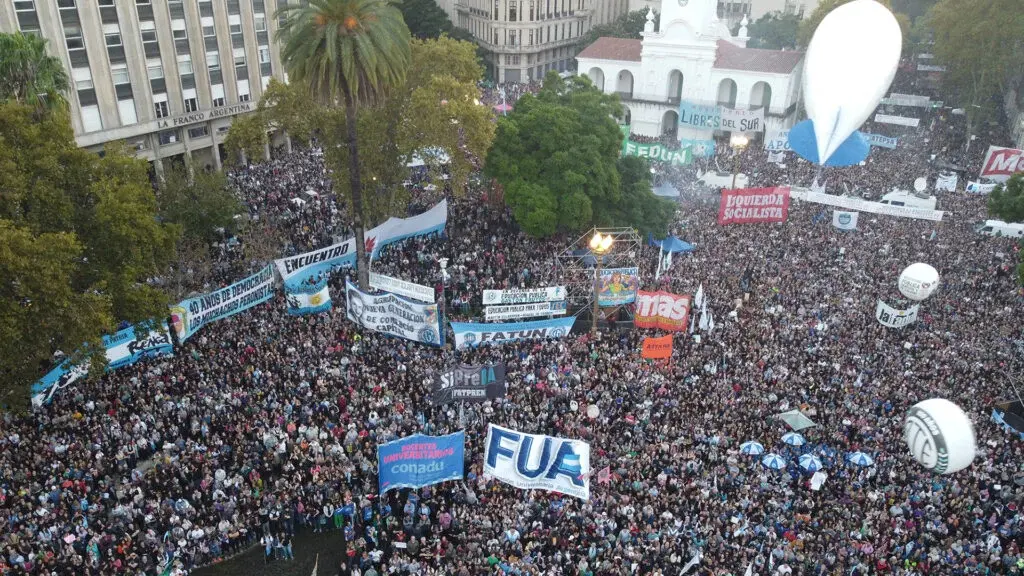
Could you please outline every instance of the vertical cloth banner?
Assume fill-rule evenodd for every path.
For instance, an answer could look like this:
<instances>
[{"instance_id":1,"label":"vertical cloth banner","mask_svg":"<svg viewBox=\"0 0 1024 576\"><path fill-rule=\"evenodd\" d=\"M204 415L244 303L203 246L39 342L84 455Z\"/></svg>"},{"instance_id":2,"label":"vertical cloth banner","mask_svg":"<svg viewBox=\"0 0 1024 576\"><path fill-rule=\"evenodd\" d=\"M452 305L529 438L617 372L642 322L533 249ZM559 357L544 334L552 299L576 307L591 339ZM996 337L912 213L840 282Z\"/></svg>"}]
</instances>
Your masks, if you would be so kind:
<instances>
[{"instance_id":1,"label":"vertical cloth banner","mask_svg":"<svg viewBox=\"0 0 1024 576\"><path fill-rule=\"evenodd\" d=\"M141 327L133 326L119 331L112 335L103 336L102 340L107 361L107 372L133 364L145 358L172 354L173 348L167 322L161 322L158 326L151 329L140 339L136 333L137 329L141 331ZM65 362L55 367L32 386L31 391L33 407L49 403L60 390L70 387L88 374L91 363L87 360L77 365L71 365Z\"/></svg>"},{"instance_id":2,"label":"vertical cloth banner","mask_svg":"<svg viewBox=\"0 0 1024 576\"><path fill-rule=\"evenodd\" d=\"M325 276L318 282L303 285L297 288L287 288L286 301L288 306L287 311L289 315L305 315L323 312L331 309L332 303L327 280Z\"/></svg>"},{"instance_id":3,"label":"vertical cloth banner","mask_svg":"<svg viewBox=\"0 0 1024 576\"><path fill-rule=\"evenodd\" d=\"M229 286L198 297L188 299L170 307L170 312L173 328L180 342L184 342L206 324L229 317L273 298L274 273L272 265L268 265L255 274Z\"/></svg>"},{"instance_id":4,"label":"vertical cloth banner","mask_svg":"<svg viewBox=\"0 0 1024 576\"><path fill-rule=\"evenodd\" d=\"M916 304L905 310L898 310L886 304L880 299L877 301L875 314L878 321L885 326L892 328L901 328L913 323L916 321L920 305Z\"/></svg>"},{"instance_id":5,"label":"vertical cloth banner","mask_svg":"<svg viewBox=\"0 0 1024 576\"><path fill-rule=\"evenodd\" d=\"M382 495L391 490L406 488L419 488L447 481L463 479L464 469L464 454L465 436L463 430L446 436L430 436L418 434L383 444L378 446L378 462L379 494Z\"/></svg>"},{"instance_id":6,"label":"vertical cloth banner","mask_svg":"<svg viewBox=\"0 0 1024 576\"><path fill-rule=\"evenodd\" d=\"M691 300L689 295L675 295L664 291L654 292L639 291L637 296L634 319L634 326L641 328L655 328L667 331L682 331L686 329L691 306Z\"/></svg>"},{"instance_id":7,"label":"vertical cloth banner","mask_svg":"<svg viewBox=\"0 0 1024 576\"><path fill-rule=\"evenodd\" d=\"M839 230L855 230L857 227L859 212L854 212L834 210L833 212L832 225Z\"/></svg>"},{"instance_id":8,"label":"vertical cloth banner","mask_svg":"<svg viewBox=\"0 0 1024 576\"><path fill-rule=\"evenodd\" d=\"M1024 171L1024 151L1005 147L990 146L986 154L980 174L980 178L987 178L995 182L1005 182L1009 177L1018 172Z\"/></svg>"},{"instance_id":9,"label":"vertical cloth banner","mask_svg":"<svg viewBox=\"0 0 1024 576\"><path fill-rule=\"evenodd\" d=\"M365 328L386 334L434 346L443 346L440 318L437 304L426 304L410 300L388 293L373 295L362 292L350 282L346 282L347 319Z\"/></svg>"},{"instance_id":10,"label":"vertical cloth banner","mask_svg":"<svg viewBox=\"0 0 1024 576\"><path fill-rule=\"evenodd\" d=\"M641 357L647 359L667 359L671 357L673 349L673 336L670 334L660 337L645 337L642 343Z\"/></svg>"},{"instance_id":11,"label":"vertical cloth banner","mask_svg":"<svg viewBox=\"0 0 1024 576\"><path fill-rule=\"evenodd\" d=\"M599 286L598 301L600 307L616 306L631 303L635 300L639 284L638 268L622 268L602 269Z\"/></svg>"},{"instance_id":12,"label":"vertical cloth banner","mask_svg":"<svg viewBox=\"0 0 1024 576\"><path fill-rule=\"evenodd\" d=\"M790 188L786 187L739 189L733 190L723 189L721 193L721 200L718 221L719 225L757 223L774 223L785 222L788 217L788 210L790 199Z\"/></svg>"},{"instance_id":13,"label":"vertical cloth banner","mask_svg":"<svg viewBox=\"0 0 1024 576\"><path fill-rule=\"evenodd\" d=\"M540 489L569 495L585 500L589 500L590 486L590 446L586 442L543 435L523 433L490 423L485 446L484 473L520 489Z\"/></svg>"},{"instance_id":14,"label":"vertical cloth banner","mask_svg":"<svg viewBox=\"0 0 1024 576\"><path fill-rule=\"evenodd\" d=\"M454 335L456 348L472 347L487 343L497 343L527 339L544 338L559 339L569 334L575 321L575 317L571 316L565 318L513 323L466 323L450 322Z\"/></svg>"}]
</instances>

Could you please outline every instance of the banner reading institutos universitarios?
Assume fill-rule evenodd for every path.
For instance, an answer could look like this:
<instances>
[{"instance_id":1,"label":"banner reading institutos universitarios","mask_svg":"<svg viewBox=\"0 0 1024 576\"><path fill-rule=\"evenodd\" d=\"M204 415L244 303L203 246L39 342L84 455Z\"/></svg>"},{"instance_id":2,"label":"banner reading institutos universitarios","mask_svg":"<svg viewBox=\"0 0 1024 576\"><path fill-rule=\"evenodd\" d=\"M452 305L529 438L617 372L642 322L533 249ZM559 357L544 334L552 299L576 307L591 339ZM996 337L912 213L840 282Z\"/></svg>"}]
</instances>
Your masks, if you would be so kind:
<instances>
[{"instance_id":1,"label":"banner reading institutos universitarios","mask_svg":"<svg viewBox=\"0 0 1024 576\"><path fill-rule=\"evenodd\" d=\"M761 223L775 223L787 221L790 197L790 190L787 186L774 188L765 188L726 190L722 191L718 221L719 225L734 224Z\"/></svg>"},{"instance_id":2,"label":"banner reading institutos universitarios","mask_svg":"<svg viewBox=\"0 0 1024 576\"><path fill-rule=\"evenodd\" d=\"M406 488L418 488L447 481L463 479L465 433L461 431L450 435L436 437L418 434L383 444L378 446L378 460L379 494L383 495L390 490Z\"/></svg>"}]
</instances>

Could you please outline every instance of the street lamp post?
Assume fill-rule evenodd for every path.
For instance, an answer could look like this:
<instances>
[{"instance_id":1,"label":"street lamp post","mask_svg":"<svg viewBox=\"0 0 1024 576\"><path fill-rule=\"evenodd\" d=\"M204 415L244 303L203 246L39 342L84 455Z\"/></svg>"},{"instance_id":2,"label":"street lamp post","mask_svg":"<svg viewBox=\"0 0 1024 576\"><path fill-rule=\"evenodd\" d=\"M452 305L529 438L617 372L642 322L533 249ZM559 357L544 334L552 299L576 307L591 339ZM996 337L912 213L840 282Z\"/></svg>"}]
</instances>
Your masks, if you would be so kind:
<instances>
[{"instance_id":1,"label":"street lamp post","mask_svg":"<svg viewBox=\"0 0 1024 576\"><path fill-rule=\"evenodd\" d=\"M601 286L601 264L602 256L608 253L612 246L614 239L609 235L603 235L596 231L589 244L592 252L595 257L594 296L591 335L596 338L598 327L599 305L599 297Z\"/></svg>"},{"instance_id":2,"label":"street lamp post","mask_svg":"<svg viewBox=\"0 0 1024 576\"><path fill-rule=\"evenodd\" d=\"M736 189L736 181L738 173L740 161L740 155L750 141L744 134L732 134L730 138L730 147L733 148L735 157L734 162L734 167L732 177L732 189Z\"/></svg>"}]
</instances>

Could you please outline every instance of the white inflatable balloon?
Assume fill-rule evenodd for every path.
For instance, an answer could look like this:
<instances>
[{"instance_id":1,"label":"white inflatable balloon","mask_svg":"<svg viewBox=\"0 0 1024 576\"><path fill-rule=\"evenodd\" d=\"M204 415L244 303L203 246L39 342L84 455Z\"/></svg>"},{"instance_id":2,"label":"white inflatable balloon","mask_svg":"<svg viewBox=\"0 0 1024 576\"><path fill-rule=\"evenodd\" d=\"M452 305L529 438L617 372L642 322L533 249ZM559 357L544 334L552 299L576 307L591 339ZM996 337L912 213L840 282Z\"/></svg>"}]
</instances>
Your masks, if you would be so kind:
<instances>
[{"instance_id":1,"label":"white inflatable balloon","mask_svg":"<svg viewBox=\"0 0 1024 576\"><path fill-rule=\"evenodd\" d=\"M825 17L818 26L809 45L805 58L803 82L806 109L814 127L819 162L823 164L842 143L869 117L887 91L895 75L901 54L902 35L898 22L890 11L874 0L856 0L836 8Z\"/></svg>"},{"instance_id":2,"label":"white inflatable balloon","mask_svg":"<svg viewBox=\"0 0 1024 576\"><path fill-rule=\"evenodd\" d=\"M939 474L951 474L964 469L972 463L976 453L976 439L971 421L961 408L946 399L936 398L923 401L911 407L906 416L904 426L904 437L913 457L924 467Z\"/></svg>"},{"instance_id":3,"label":"white inflatable balloon","mask_svg":"<svg viewBox=\"0 0 1024 576\"><path fill-rule=\"evenodd\" d=\"M914 301L921 301L933 294L939 285L939 274L933 267L925 263L915 263L903 270L898 279L898 290L907 298Z\"/></svg>"}]
</instances>

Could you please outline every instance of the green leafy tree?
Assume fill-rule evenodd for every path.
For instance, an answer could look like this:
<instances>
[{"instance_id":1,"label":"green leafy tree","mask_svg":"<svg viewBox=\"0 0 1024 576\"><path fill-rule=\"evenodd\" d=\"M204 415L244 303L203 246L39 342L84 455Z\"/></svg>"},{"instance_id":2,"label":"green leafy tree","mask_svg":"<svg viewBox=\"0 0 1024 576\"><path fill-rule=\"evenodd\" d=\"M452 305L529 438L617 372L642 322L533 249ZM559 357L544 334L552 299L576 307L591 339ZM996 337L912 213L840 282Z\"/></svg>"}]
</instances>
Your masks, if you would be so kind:
<instances>
[{"instance_id":1,"label":"green leafy tree","mask_svg":"<svg viewBox=\"0 0 1024 576\"><path fill-rule=\"evenodd\" d=\"M836 8L854 0L822 0L811 14L799 23L798 40L800 46L805 47L809 44L814 32L826 15ZM910 20L906 15L893 10L893 6L890 0L878 0L880 3L893 12L900 26L903 36L905 42L907 39L911 24Z\"/></svg>"},{"instance_id":2,"label":"green leafy tree","mask_svg":"<svg viewBox=\"0 0 1024 576\"><path fill-rule=\"evenodd\" d=\"M545 237L560 231L580 231L592 225L631 225L658 232L647 217L647 209L658 204L650 190L650 180L636 175L640 165L633 162L619 163L622 135L616 120L622 117L623 109L616 96L603 94L584 77L573 77L564 81L555 73L549 73L538 96L524 95L513 112L499 120L498 134L486 159L485 174L503 185L505 198L520 226L531 235ZM619 168L628 172L625 182Z\"/></svg>"},{"instance_id":3,"label":"green leafy tree","mask_svg":"<svg viewBox=\"0 0 1024 576\"><path fill-rule=\"evenodd\" d=\"M928 12L928 10L936 4L938 0L892 0L892 8L896 11L907 15L912 22L916 24L918 20Z\"/></svg>"},{"instance_id":4,"label":"green leafy tree","mask_svg":"<svg viewBox=\"0 0 1024 576\"><path fill-rule=\"evenodd\" d=\"M0 232L0 275L5 296L0 304L0 328L5 344L0 345L0 385L12 406L27 400L27 386L42 374L56 350L91 356L94 370L101 370L106 360L99 347L99 337L123 320L134 323L166 317L167 296L147 281L161 274L172 260L179 231L176 226L158 221L155 196L148 178L146 163L133 157L121 146L110 146L102 158L77 147L68 118L63 112L40 114L37 108L10 101L0 105ZM82 342L94 345L83 350Z\"/></svg>"},{"instance_id":5,"label":"green leafy tree","mask_svg":"<svg viewBox=\"0 0 1024 576\"><path fill-rule=\"evenodd\" d=\"M666 235L675 213L675 203L670 200L656 196L652 192L650 165L648 160L632 156L620 157L617 166L620 176L620 186L622 198L611 215L611 220L616 223L630 223L639 229L643 235L650 233L662 238Z\"/></svg>"},{"instance_id":6,"label":"green leafy tree","mask_svg":"<svg viewBox=\"0 0 1024 576\"><path fill-rule=\"evenodd\" d=\"M66 105L63 95L69 90L68 76L59 59L46 54L46 40L36 35L17 32L12 34L0 34L0 101L11 100L40 108L52 109Z\"/></svg>"},{"instance_id":7,"label":"green leafy tree","mask_svg":"<svg viewBox=\"0 0 1024 576\"><path fill-rule=\"evenodd\" d=\"M229 164L243 164L247 161L253 161L263 157L266 145L269 141L267 132L269 128L267 121L263 114L255 113L241 116L237 116L233 119L227 135L224 141L225 150L228 156L226 160Z\"/></svg>"},{"instance_id":8,"label":"green leafy tree","mask_svg":"<svg viewBox=\"0 0 1024 576\"><path fill-rule=\"evenodd\" d=\"M258 111L268 126L284 129L295 143L306 147L322 119L321 111L311 98L308 90L300 83L285 84L272 77L258 104Z\"/></svg>"},{"instance_id":9,"label":"green leafy tree","mask_svg":"<svg viewBox=\"0 0 1024 576\"><path fill-rule=\"evenodd\" d=\"M934 33L934 53L939 62L947 68L943 76L944 88L966 113L968 135L973 133L974 127L996 111L996 107L1011 72L1019 69L1019 63L1024 55L1021 42L1021 32L1024 28L1024 14L1017 0L942 0L929 12L928 19Z\"/></svg>"},{"instance_id":10,"label":"green leafy tree","mask_svg":"<svg viewBox=\"0 0 1024 576\"><path fill-rule=\"evenodd\" d=\"M359 106L375 104L389 91L402 84L410 62L410 34L400 12L387 0L313 0L307 4L283 5L278 12L287 18L278 33L282 42L282 58L291 78L306 85L315 99L328 106L344 105L349 167L349 192L356 229L357 263L360 288L368 289L368 268L364 237L364 211L359 157L358 126Z\"/></svg>"},{"instance_id":11,"label":"green leafy tree","mask_svg":"<svg viewBox=\"0 0 1024 576\"><path fill-rule=\"evenodd\" d=\"M581 36L577 44L582 49L602 37L609 37L629 39L640 39L646 22L647 9L640 9L622 15L612 22L595 26ZM660 15L655 11L655 24L656 30L660 19Z\"/></svg>"},{"instance_id":12,"label":"green leafy tree","mask_svg":"<svg viewBox=\"0 0 1024 576\"><path fill-rule=\"evenodd\" d=\"M208 172L197 170L190 176L183 165L166 171L164 183L157 193L158 212L161 220L181 226L184 238L208 242L215 240L219 235L218 228L232 234L236 231L236 216L244 212L240 201L230 192L226 176L221 172Z\"/></svg>"},{"instance_id":13,"label":"green leafy tree","mask_svg":"<svg viewBox=\"0 0 1024 576\"><path fill-rule=\"evenodd\" d=\"M408 27L412 37L423 40L428 39L436 39L444 35L463 40L472 40L472 35L466 31L455 27L448 16L435 0L402 0L396 3Z\"/></svg>"},{"instance_id":14,"label":"green leafy tree","mask_svg":"<svg viewBox=\"0 0 1024 576\"><path fill-rule=\"evenodd\" d=\"M794 49L797 45L797 36L800 25L800 19L798 15L776 11L764 15L749 25L748 31L750 39L747 47L779 50L784 49Z\"/></svg>"},{"instance_id":15,"label":"green leafy tree","mask_svg":"<svg viewBox=\"0 0 1024 576\"><path fill-rule=\"evenodd\" d=\"M988 200L988 210L991 215L1006 222L1024 222L1024 173L1016 173L1006 183L998 185L990 194Z\"/></svg>"}]
</instances>

